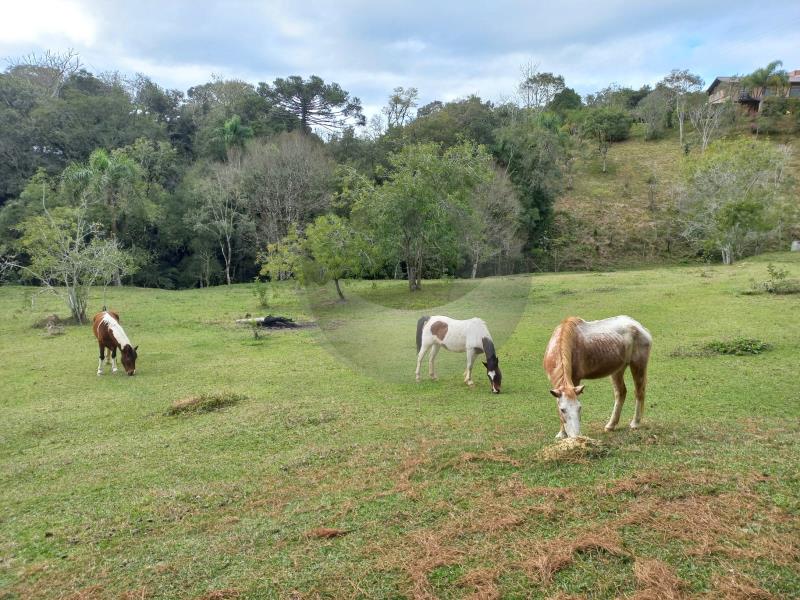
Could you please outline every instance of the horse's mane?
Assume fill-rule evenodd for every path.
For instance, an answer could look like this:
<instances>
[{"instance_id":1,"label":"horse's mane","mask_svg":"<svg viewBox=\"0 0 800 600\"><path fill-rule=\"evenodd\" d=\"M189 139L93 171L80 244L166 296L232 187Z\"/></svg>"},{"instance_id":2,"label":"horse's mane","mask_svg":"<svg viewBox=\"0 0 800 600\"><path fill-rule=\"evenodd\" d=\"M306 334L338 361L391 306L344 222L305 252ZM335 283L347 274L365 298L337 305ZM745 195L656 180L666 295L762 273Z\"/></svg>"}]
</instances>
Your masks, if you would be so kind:
<instances>
[{"instance_id":1,"label":"horse's mane","mask_svg":"<svg viewBox=\"0 0 800 600\"><path fill-rule=\"evenodd\" d=\"M573 366L572 361L572 352L579 324L584 321L577 317L568 317L561 322L559 337L557 344L558 358L555 369L556 381L565 387L573 388L572 375Z\"/></svg>"}]
</instances>

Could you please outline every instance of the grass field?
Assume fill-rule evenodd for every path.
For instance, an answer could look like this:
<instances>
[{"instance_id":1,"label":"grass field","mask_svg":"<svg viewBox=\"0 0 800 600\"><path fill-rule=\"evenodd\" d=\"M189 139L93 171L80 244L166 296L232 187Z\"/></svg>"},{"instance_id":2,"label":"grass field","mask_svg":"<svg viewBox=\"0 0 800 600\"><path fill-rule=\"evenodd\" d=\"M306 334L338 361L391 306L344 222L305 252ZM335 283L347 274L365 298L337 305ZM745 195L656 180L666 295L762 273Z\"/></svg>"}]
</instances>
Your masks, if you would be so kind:
<instances>
[{"instance_id":1,"label":"grass field","mask_svg":"<svg viewBox=\"0 0 800 600\"><path fill-rule=\"evenodd\" d=\"M186 291L110 289L107 296L140 353L136 377L96 375L96 347L89 327L67 327L63 335L49 337L31 324L62 307L49 298L30 308L24 287L0 287L0 598L427 598L797 597L800 589L800 411L797 372L800 361L800 296L742 295L753 279L765 279L768 259L800 277L800 256L783 254L744 261L731 267L688 267L606 273L567 274L466 282L427 282L424 291L411 297L401 282L357 283L344 288L351 302L335 304L331 289L307 299L289 286L281 287L268 311L318 323L317 327L254 336L232 322L239 316L263 313L248 285ZM583 432L604 441L608 454L577 463L544 462L539 453L551 444L559 423L540 361L552 328L567 314L593 319L622 313L632 315L650 329L655 341L642 429L602 432L613 403L610 381L589 381L583 397ZM475 311L494 329L504 376L503 395L493 396L480 366L473 391L462 384L463 356L440 352L439 381L414 384L414 324L418 314L440 312L463 318ZM704 356L692 350L712 341L741 337L763 339L772 349L756 356ZM168 411L174 402L200 395L220 401L219 410ZM629 422L634 404L629 397L621 423Z\"/></svg>"}]
</instances>

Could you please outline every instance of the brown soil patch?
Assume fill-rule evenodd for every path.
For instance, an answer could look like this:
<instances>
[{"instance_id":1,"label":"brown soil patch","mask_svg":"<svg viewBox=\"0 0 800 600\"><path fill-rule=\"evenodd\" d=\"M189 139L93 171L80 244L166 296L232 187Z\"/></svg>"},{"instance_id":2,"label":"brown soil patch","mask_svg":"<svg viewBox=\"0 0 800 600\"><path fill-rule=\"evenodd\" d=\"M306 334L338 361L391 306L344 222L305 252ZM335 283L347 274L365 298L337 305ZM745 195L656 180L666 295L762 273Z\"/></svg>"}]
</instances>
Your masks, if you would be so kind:
<instances>
[{"instance_id":1,"label":"brown soil patch","mask_svg":"<svg viewBox=\"0 0 800 600\"><path fill-rule=\"evenodd\" d=\"M240 591L230 588L232 589L225 589L213 590L195 598L195 600L229 600L237 598L241 595Z\"/></svg>"},{"instance_id":2,"label":"brown soil patch","mask_svg":"<svg viewBox=\"0 0 800 600\"><path fill-rule=\"evenodd\" d=\"M349 533L349 531L340 529L332 528L320 527L311 530L305 533L305 536L309 538L316 538L329 539L343 536Z\"/></svg>"}]
</instances>

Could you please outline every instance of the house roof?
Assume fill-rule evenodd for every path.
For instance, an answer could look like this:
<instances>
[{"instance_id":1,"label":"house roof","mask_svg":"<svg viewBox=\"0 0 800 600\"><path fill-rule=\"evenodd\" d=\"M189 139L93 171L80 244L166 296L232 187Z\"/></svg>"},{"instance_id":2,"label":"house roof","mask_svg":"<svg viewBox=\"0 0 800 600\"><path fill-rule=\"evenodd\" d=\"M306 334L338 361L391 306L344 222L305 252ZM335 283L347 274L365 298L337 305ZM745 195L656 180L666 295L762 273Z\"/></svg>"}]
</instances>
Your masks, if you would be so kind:
<instances>
[{"instance_id":1,"label":"house roof","mask_svg":"<svg viewBox=\"0 0 800 600\"><path fill-rule=\"evenodd\" d=\"M711 94L717 86L723 83L738 83L741 78L733 76L717 76L714 80L709 87L706 92L707 94Z\"/></svg>"},{"instance_id":2,"label":"house roof","mask_svg":"<svg viewBox=\"0 0 800 600\"><path fill-rule=\"evenodd\" d=\"M789 82L792 83L800 83L800 70L795 70L789 73Z\"/></svg>"}]
</instances>

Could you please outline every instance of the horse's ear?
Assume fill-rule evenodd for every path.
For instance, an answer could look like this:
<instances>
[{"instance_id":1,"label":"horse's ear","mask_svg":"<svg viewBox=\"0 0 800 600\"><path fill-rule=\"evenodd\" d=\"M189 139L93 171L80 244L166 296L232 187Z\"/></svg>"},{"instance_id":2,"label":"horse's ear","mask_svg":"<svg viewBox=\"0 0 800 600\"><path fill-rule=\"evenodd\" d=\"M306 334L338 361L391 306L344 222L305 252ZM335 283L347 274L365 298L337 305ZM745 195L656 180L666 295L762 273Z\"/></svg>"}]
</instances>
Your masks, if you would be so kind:
<instances>
[{"instance_id":1,"label":"horse's ear","mask_svg":"<svg viewBox=\"0 0 800 600\"><path fill-rule=\"evenodd\" d=\"M550 392L555 398L560 398L561 394L560 390L556 389L551 389Z\"/></svg>"},{"instance_id":2,"label":"horse's ear","mask_svg":"<svg viewBox=\"0 0 800 600\"><path fill-rule=\"evenodd\" d=\"M581 394L584 390L585 386L584 385L580 385L576 387L575 386L575 390L576 396Z\"/></svg>"},{"instance_id":3,"label":"horse's ear","mask_svg":"<svg viewBox=\"0 0 800 600\"><path fill-rule=\"evenodd\" d=\"M138 351L139 346L138 345L134 347L134 351Z\"/></svg>"},{"instance_id":4,"label":"horse's ear","mask_svg":"<svg viewBox=\"0 0 800 600\"><path fill-rule=\"evenodd\" d=\"M483 365L488 369L488 365L487 362L483 361L482 360Z\"/></svg>"}]
</instances>

